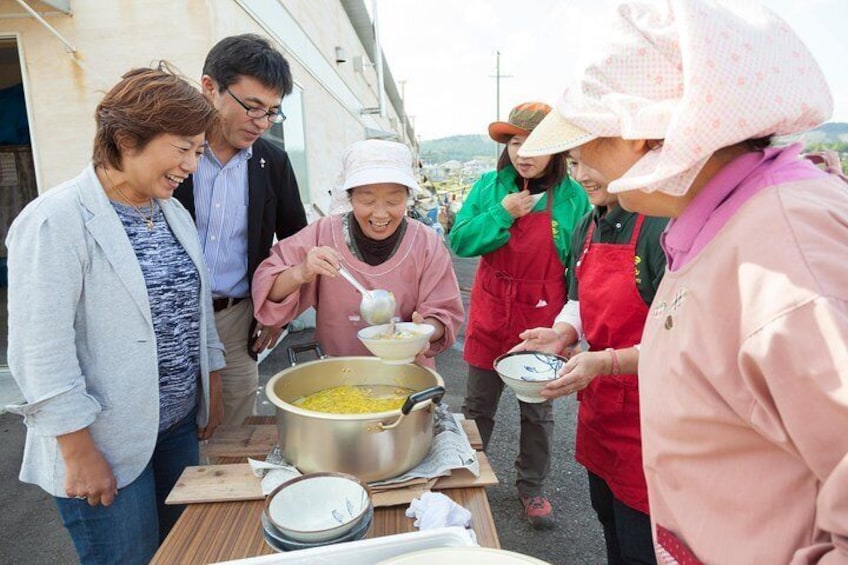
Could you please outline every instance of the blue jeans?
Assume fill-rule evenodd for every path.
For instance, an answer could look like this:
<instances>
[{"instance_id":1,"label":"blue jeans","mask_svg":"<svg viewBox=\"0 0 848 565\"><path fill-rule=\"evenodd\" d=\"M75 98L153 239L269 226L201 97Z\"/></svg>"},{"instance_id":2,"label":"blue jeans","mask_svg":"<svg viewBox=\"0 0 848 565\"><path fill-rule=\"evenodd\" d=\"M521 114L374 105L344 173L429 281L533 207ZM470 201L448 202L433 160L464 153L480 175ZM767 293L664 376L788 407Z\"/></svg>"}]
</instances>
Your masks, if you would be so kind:
<instances>
[{"instance_id":1,"label":"blue jeans","mask_svg":"<svg viewBox=\"0 0 848 565\"><path fill-rule=\"evenodd\" d=\"M185 467L197 465L199 460L199 448L196 424L196 407L188 416L172 427L159 433L151 460L136 480L120 489L111 506L89 506L86 500L55 497L61 518L71 537L82 564L147 564L182 512L184 506L165 505L164 502Z\"/></svg>"}]
</instances>

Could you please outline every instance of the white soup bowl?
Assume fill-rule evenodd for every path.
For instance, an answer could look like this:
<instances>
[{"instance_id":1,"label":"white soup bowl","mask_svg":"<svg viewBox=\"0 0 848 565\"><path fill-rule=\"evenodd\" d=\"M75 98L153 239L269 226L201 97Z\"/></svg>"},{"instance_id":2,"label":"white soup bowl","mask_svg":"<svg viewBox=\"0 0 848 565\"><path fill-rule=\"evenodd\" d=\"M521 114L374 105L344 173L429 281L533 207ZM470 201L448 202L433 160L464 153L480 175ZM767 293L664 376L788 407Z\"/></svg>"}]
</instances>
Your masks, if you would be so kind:
<instances>
[{"instance_id":1,"label":"white soup bowl","mask_svg":"<svg viewBox=\"0 0 848 565\"><path fill-rule=\"evenodd\" d=\"M386 324L366 327L358 331L357 336L369 351L384 362L390 364L405 364L413 362L416 356L423 351L430 337L436 329L428 324L418 324L411 322L397 322L395 326L395 333L389 337L390 325Z\"/></svg>"}]
</instances>

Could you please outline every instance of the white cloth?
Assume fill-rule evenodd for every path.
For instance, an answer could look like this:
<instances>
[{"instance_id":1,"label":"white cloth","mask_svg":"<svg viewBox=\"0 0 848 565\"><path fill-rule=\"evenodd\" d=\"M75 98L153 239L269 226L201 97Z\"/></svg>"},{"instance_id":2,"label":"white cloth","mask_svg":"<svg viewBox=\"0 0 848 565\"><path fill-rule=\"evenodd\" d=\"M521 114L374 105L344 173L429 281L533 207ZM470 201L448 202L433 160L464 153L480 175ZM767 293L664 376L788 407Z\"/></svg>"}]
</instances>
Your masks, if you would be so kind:
<instances>
[{"instance_id":1,"label":"white cloth","mask_svg":"<svg viewBox=\"0 0 848 565\"><path fill-rule=\"evenodd\" d=\"M471 512L456 503L444 494L435 492L426 492L419 498L413 500L405 513L408 518L416 518L413 525L423 530L452 526L469 527L471 523Z\"/></svg>"},{"instance_id":2,"label":"white cloth","mask_svg":"<svg viewBox=\"0 0 848 565\"><path fill-rule=\"evenodd\" d=\"M261 478L261 486L263 495L267 496L276 488L287 481L303 475L297 468L283 462L279 464L248 458L248 462L255 477Z\"/></svg>"}]
</instances>

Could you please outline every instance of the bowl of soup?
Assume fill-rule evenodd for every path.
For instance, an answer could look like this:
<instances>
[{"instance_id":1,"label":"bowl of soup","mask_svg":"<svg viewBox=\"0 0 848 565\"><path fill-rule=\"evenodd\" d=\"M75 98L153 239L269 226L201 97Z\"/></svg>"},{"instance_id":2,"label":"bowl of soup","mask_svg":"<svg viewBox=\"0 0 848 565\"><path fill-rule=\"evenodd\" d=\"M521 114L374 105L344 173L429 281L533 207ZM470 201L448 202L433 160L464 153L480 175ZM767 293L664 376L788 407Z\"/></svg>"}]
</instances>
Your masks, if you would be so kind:
<instances>
[{"instance_id":1,"label":"bowl of soup","mask_svg":"<svg viewBox=\"0 0 848 565\"><path fill-rule=\"evenodd\" d=\"M419 324L411 322L401 322L393 325L387 324L366 327L357 332L357 337L372 354L388 364L403 364L412 363L417 355L423 351L430 338L435 331L434 327L428 324Z\"/></svg>"}]
</instances>

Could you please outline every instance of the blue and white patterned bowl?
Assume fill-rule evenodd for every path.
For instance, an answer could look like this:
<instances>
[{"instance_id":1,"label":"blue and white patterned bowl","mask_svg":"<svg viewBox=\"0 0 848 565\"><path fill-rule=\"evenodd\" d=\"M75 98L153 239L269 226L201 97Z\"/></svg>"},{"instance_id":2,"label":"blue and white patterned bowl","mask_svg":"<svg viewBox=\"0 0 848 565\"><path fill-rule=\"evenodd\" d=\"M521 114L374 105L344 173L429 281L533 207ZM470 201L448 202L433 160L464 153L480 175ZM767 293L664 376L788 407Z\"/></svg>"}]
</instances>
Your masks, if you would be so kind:
<instances>
[{"instance_id":1,"label":"blue and white patterned bowl","mask_svg":"<svg viewBox=\"0 0 848 565\"><path fill-rule=\"evenodd\" d=\"M557 378L557 374L568 359L555 354L533 351L521 351L502 355L495 360L494 368L504 383L512 389L519 400L530 403L540 403L548 400L539 394L547 383Z\"/></svg>"},{"instance_id":2,"label":"blue and white patterned bowl","mask_svg":"<svg viewBox=\"0 0 848 565\"><path fill-rule=\"evenodd\" d=\"M323 472L303 475L290 480L277 487L267 498L265 511L271 523L285 537L296 542L324 542L343 537L363 521L372 506L368 488L354 476L342 473Z\"/></svg>"}]
</instances>

